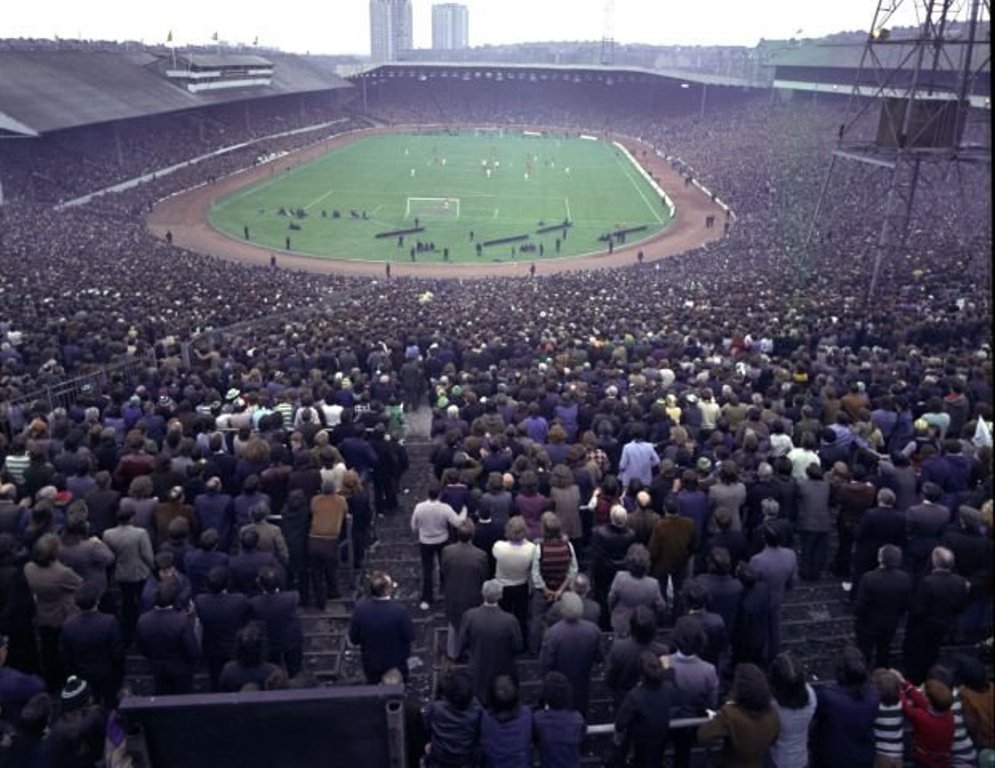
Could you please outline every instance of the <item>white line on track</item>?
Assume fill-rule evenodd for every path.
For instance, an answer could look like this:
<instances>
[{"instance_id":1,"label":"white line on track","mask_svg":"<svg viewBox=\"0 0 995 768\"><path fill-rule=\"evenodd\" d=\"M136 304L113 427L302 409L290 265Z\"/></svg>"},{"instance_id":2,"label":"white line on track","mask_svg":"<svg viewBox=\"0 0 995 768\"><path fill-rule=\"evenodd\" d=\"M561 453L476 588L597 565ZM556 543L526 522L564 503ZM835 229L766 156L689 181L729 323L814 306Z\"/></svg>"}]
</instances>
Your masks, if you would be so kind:
<instances>
[{"instance_id":1,"label":"white line on track","mask_svg":"<svg viewBox=\"0 0 995 768\"><path fill-rule=\"evenodd\" d=\"M627 178L633 186L655 218L661 224L663 220L659 213L650 202L641 188L629 172L631 165L624 160L619 160L620 167Z\"/></svg>"}]
</instances>

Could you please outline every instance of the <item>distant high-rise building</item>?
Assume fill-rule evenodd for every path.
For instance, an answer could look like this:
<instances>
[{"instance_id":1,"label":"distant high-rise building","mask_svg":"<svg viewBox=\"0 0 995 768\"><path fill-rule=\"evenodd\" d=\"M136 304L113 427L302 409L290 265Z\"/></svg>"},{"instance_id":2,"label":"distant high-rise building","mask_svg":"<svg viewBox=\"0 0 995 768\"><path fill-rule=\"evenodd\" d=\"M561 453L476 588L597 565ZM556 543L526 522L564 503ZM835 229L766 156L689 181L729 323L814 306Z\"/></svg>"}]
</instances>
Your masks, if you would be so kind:
<instances>
[{"instance_id":1,"label":"distant high-rise building","mask_svg":"<svg viewBox=\"0 0 995 768\"><path fill-rule=\"evenodd\" d=\"M371 59L376 62L393 61L398 59L401 51L413 49L412 0L370 0Z\"/></svg>"},{"instance_id":2,"label":"distant high-rise building","mask_svg":"<svg viewBox=\"0 0 995 768\"><path fill-rule=\"evenodd\" d=\"M458 3L443 3L432 6L432 49L437 50L450 50L463 49L469 47L468 31L468 10L466 6Z\"/></svg>"}]
</instances>

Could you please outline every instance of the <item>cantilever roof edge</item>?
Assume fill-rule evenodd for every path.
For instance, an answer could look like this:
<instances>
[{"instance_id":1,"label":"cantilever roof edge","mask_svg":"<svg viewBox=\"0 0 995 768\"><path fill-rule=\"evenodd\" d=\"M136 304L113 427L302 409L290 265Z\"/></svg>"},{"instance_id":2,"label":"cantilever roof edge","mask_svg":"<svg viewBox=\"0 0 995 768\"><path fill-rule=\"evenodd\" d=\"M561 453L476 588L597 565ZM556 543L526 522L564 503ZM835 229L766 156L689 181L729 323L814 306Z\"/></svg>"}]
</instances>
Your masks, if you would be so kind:
<instances>
[{"instance_id":1,"label":"cantilever roof edge","mask_svg":"<svg viewBox=\"0 0 995 768\"><path fill-rule=\"evenodd\" d=\"M569 64L540 64L493 62L400 62L376 63L358 67L349 76L360 78L374 75L378 70L391 71L428 72L437 71L529 71L574 72L580 74L636 74L676 79L699 84L741 87L756 87L765 88L769 85L741 78L677 69L656 69L643 67Z\"/></svg>"}]
</instances>

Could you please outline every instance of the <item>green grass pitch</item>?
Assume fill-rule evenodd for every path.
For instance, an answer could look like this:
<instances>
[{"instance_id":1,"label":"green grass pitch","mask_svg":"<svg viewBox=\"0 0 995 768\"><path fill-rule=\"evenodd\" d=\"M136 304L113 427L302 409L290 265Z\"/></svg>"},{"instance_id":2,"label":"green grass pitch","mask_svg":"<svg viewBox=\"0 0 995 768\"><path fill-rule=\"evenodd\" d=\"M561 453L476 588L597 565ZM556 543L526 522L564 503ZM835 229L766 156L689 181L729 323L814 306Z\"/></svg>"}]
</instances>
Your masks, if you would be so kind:
<instances>
[{"instance_id":1,"label":"green grass pitch","mask_svg":"<svg viewBox=\"0 0 995 768\"><path fill-rule=\"evenodd\" d=\"M234 238L244 239L246 226L252 243L283 251L289 236L292 251L318 257L410 262L410 250L418 241L435 243L435 251L416 253L417 262L441 262L446 248L451 262L529 261L606 251L608 246L598 236L613 230L642 226L648 229L626 236L627 245L651 236L668 226L669 214L659 196L626 155L604 140L508 135L482 136L469 132L458 135L391 134L366 137L216 201L209 214L210 224ZM401 246L397 237L375 238L378 232L414 227L416 216L425 232L406 235ZM476 245L485 241L527 234L529 240L482 247L478 256ZM536 229L566 221L573 223L564 239L560 230L537 235ZM279 214L280 209L307 211L304 218ZM534 245L534 250L521 251L524 244Z\"/></svg>"}]
</instances>

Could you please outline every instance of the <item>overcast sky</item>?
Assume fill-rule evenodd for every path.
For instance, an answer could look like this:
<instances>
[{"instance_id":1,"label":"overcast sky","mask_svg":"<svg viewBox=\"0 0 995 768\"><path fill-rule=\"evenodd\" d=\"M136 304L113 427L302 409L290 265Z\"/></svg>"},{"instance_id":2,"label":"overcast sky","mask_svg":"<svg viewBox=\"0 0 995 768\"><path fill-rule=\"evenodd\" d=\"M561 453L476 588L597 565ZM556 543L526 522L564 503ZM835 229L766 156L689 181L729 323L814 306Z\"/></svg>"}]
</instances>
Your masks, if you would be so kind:
<instances>
[{"instance_id":1,"label":"overcast sky","mask_svg":"<svg viewBox=\"0 0 995 768\"><path fill-rule=\"evenodd\" d=\"M257 36L260 45L278 47L286 51L369 55L369 23L368 0L339 0L280 2L253 0L177 0L137 3L133 0L41 0L37 2L1 0L0 37L25 37L142 40L146 43L164 42L170 30L177 45L208 43L216 31L222 41L251 44ZM869 28L877 4L872 0L614 0L613 34L619 43L755 45L760 38L789 38L801 31L801 36L816 37L835 32ZM471 45L550 40L600 40L604 29L605 0L463 0L469 11ZM437 0L414 0L414 46L431 46L431 7Z\"/></svg>"}]
</instances>

